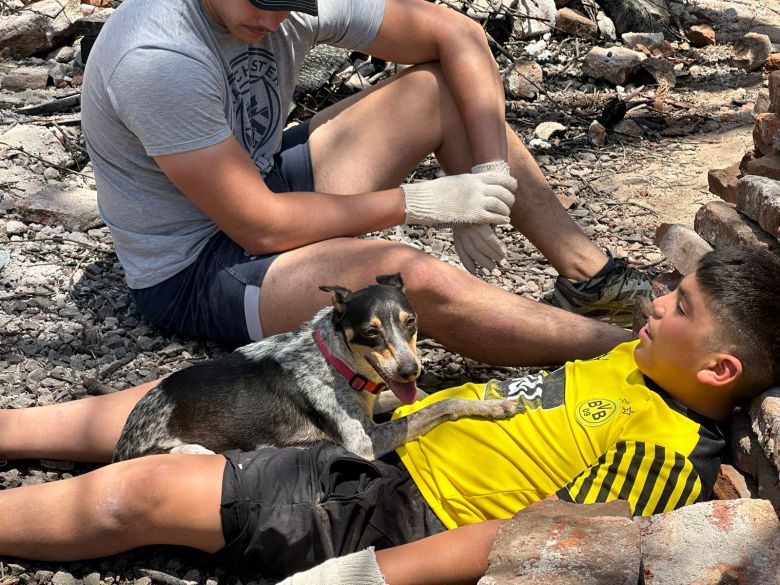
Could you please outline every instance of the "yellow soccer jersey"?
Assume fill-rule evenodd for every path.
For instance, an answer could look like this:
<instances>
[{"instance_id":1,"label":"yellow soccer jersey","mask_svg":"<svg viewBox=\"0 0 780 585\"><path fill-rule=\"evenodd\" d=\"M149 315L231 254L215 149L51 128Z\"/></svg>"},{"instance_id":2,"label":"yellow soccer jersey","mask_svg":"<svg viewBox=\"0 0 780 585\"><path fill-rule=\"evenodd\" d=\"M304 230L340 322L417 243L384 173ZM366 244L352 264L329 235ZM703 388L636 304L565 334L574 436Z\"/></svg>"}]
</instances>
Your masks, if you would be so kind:
<instances>
[{"instance_id":1,"label":"yellow soccer jersey","mask_svg":"<svg viewBox=\"0 0 780 585\"><path fill-rule=\"evenodd\" d=\"M394 414L394 418L413 412L426 404L450 397L478 399L505 397L516 399L528 406L526 411L502 422L471 418L441 424L426 434L398 449L398 453L426 500L447 529L488 519L510 518L519 510L554 493L563 500L587 503L626 499L635 515L647 515L669 510L704 499L713 486L725 441L715 422L694 414L643 377L632 357L637 341L622 344L608 354L591 360L570 362L556 372L531 376L488 385L469 384L437 393L412 405L401 407Z\"/></svg>"}]
</instances>

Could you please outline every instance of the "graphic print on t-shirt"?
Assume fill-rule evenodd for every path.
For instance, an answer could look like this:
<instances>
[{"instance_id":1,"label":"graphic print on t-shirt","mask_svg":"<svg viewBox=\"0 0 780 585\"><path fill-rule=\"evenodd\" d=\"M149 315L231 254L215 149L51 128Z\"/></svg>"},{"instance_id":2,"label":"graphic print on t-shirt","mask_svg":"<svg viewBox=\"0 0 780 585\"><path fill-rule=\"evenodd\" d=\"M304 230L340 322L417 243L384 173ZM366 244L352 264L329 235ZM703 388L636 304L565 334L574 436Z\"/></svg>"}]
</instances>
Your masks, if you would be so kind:
<instances>
[{"instance_id":1,"label":"graphic print on t-shirt","mask_svg":"<svg viewBox=\"0 0 780 585\"><path fill-rule=\"evenodd\" d=\"M561 368L549 374L543 373L501 381L491 380L485 384L482 399L506 399L515 400L528 409L534 409L541 408L549 410L563 405L565 392L565 368Z\"/></svg>"},{"instance_id":2,"label":"graphic print on t-shirt","mask_svg":"<svg viewBox=\"0 0 780 585\"><path fill-rule=\"evenodd\" d=\"M234 133L262 172L271 166L268 160L271 153L267 151L268 142L272 139L280 123L281 108L277 72L273 52L267 49L251 46L247 51L239 54L230 63L230 71L228 81L233 100Z\"/></svg>"}]
</instances>

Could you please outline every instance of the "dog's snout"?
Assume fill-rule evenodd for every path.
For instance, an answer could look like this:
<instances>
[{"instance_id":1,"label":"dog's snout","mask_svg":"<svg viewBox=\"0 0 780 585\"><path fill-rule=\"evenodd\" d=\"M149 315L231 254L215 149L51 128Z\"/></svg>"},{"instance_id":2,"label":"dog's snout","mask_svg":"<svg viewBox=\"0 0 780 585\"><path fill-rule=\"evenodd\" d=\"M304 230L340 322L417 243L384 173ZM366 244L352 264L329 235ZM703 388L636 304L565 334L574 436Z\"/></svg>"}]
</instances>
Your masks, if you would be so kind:
<instances>
[{"instance_id":1,"label":"dog's snout","mask_svg":"<svg viewBox=\"0 0 780 585\"><path fill-rule=\"evenodd\" d=\"M415 379L419 376L421 367L419 363L412 355L410 359L400 360L398 368L398 377L405 381L410 381Z\"/></svg>"}]
</instances>

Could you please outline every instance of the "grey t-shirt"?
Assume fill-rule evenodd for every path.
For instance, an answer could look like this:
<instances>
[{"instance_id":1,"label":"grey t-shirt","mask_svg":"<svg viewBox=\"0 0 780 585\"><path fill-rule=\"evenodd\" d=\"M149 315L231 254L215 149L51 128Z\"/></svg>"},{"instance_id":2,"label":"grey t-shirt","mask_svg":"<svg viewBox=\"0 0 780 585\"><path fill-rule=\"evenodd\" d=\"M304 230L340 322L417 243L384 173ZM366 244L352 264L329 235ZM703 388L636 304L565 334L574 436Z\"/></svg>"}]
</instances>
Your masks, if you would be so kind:
<instances>
[{"instance_id":1,"label":"grey t-shirt","mask_svg":"<svg viewBox=\"0 0 780 585\"><path fill-rule=\"evenodd\" d=\"M385 0L319 0L319 17L292 12L276 32L249 46L209 19L199 0L126 0L108 20L90 54L82 94L82 124L97 183L99 211L110 230L130 288L145 288L161 282L189 266L219 227L171 183L152 158L212 146L234 134L264 176L270 168L273 154L279 149L285 119L304 56L315 44L327 44L350 49L364 49L372 42L382 23Z\"/></svg>"}]
</instances>

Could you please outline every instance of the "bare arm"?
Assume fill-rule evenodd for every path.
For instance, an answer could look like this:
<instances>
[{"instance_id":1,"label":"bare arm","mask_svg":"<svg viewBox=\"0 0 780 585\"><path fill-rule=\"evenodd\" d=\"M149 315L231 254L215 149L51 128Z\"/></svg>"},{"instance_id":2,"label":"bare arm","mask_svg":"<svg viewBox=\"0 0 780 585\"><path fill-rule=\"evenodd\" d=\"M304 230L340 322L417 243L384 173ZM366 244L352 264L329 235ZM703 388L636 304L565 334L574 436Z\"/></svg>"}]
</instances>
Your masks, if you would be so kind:
<instances>
[{"instance_id":1,"label":"bare arm","mask_svg":"<svg viewBox=\"0 0 780 585\"><path fill-rule=\"evenodd\" d=\"M266 185L248 155L234 138L230 137L217 145L183 153L156 157L155 161L176 186L184 193L232 239L250 253L257 254L282 251L334 237L357 235L403 223L405 218L404 194L400 188L349 196L313 192L273 193Z\"/></svg>"},{"instance_id":2,"label":"bare arm","mask_svg":"<svg viewBox=\"0 0 780 585\"><path fill-rule=\"evenodd\" d=\"M474 164L507 159L507 148L504 110L505 106L503 88L483 30L478 24L452 9L420 0L387 0L383 25L367 52L394 62L409 64L438 61L457 104L468 135Z\"/></svg>"},{"instance_id":3,"label":"bare arm","mask_svg":"<svg viewBox=\"0 0 780 585\"><path fill-rule=\"evenodd\" d=\"M451 530L407 544L376 552L377 561L388 585L422 585L474 583L487 571L488 557L502 520L493 520L466 526Z\"/></svg>"}]
</instances>

